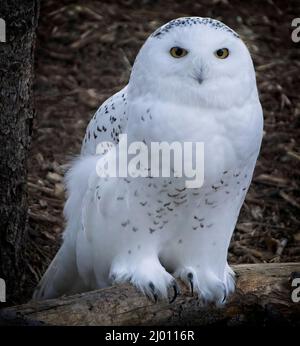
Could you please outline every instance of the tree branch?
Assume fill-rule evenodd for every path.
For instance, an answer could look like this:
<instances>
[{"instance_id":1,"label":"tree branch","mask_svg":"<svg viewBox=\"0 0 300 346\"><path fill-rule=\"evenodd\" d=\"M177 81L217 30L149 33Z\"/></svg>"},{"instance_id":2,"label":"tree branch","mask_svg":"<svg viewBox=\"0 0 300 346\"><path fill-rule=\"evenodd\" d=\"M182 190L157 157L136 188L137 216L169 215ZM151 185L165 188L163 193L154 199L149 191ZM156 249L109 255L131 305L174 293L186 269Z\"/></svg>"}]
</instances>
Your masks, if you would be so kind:
<instances>
[{"instance_id":1,"label":"tree branch","mask_svg":"<svg viewBox=\"0 0 300 346\"><path fill-rule=\"evenodd\" d=\"M0 313L0 322L10 324L17 318L19 324L34 324L43 323L51 325L104 325L108 326L135 325L234 325L248 324L257 325L273 325L277 323L283 323L299 325L300 317L300 303L294 303L291 299L292 286L290 281L299 275L300 263L276 263L272 264L248 264L232 266L237 275L237 290L223 309L212 306L202 306L200 300L196 296L192 297L186 288L182 286L182 294L171 304L164 302L153 303L141 294L131 285L125 284L67 297L37 302L32 302L19 306L3 309Z\"/></svg>"}]
</instances>

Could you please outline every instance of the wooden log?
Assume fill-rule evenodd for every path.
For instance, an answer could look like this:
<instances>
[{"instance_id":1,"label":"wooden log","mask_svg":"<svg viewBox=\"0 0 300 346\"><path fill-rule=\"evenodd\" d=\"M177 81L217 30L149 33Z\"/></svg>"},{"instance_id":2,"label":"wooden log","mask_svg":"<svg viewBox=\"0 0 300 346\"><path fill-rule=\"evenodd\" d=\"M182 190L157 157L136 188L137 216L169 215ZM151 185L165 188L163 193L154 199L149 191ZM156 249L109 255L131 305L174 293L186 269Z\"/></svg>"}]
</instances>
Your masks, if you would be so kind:
<instances>
[{"instance_id":1,"label":"wooden log","mask_svg":"<svg viewBox=\"0 0 300 346\"><path fill-rule=\"evenodd\" d=\"M297 287L292 287L292 280L300 276L300 263L275 263L271 264L247 264L232 266L237 275L237 286L235 294L231 297L225 306L221 308L213 306L204 306L195 294L194 298L182 284L182 294L172 303L161 301L154 303L140 293L130 284L117 285L112 287L61 298L36 302L32 301L26 304L0 310L0 324L30 324L65 325L77 326L82 325L112 326L155 325L165 326L178 325L270 325L281 323L300 326L300 302L292 302L292 291Z\"/></svg>"}]
</instances>

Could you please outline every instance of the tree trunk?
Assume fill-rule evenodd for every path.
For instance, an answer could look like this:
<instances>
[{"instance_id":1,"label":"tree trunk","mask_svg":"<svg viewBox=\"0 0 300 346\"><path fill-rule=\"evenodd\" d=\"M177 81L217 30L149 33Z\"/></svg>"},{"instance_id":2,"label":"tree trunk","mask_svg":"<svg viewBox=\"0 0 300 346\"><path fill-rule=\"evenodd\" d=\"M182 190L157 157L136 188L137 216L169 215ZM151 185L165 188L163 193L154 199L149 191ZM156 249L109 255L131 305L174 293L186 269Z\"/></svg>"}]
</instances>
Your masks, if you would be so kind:
<instances>
[{"instance_id":1,"label":"tree trunk","mask_svg":"<svg viewBox=\"0 0 300 346\"><path fill-rule=\"evenodd\" d=\"M172 303L162 302L154 303L141 294L131 284L119 285L95 291L63 298L30 303L10 308L0 311L0 324L30 324L69 325L73 326L82 325L114 326L155 325L163 326L178 325L192 325L196 326L205 325L269 325L284 324L300 326L300 302L292 299L292 291L299 288L293 287L293 279L299 275L300 263L288 263L284 264L262 264L240 265L232 267L237 275L237 290L223 309L212 306L202 306L200 300L193 296L182 286L182 294ZM300 291L296 296L300 298Z\"/></svg>"},{"instance_id":2,"label":"tree trunk","mask_svg":"<svg viewBox=\"0 0 300 346\"><path fill-rule=\"evenodd\" d=\"M34 42L38 16L38 0L1 0L0 9L1 26L2 30L1 41L3 41L3 28L5 23L6 31L5 42L0 42L0 174L1 178L0 189L0 276L6 283L7 300L11 302L15 300L20 291L22 272L22 262L26 233L27 209L26 183L27 173L26 163L30 140L33 118L32 97L33 63Z\"/></svg>"}]
</instances>

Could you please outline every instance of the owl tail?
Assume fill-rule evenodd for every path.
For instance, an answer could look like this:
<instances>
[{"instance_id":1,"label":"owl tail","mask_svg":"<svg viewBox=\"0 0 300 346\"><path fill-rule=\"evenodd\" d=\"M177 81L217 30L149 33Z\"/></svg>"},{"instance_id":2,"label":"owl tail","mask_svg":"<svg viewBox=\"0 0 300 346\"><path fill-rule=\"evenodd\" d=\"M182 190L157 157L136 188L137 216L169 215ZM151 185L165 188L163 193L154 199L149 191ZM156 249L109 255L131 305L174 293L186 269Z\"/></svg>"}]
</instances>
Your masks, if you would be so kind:
<instances>
[{"instance_id":1,"label":"owl tail","mask_svg":"<svg viewBox=\"0 0 300 346\"><path fill-rule=\"evenodd\" d=\"M77 263L78 249L78 233L84 223L85 209L86 209L84 197L87 193L90 176L96 174L95 166L98 158L94 156L80 158L72 163L72 167L66 177L66 182L68 193L68 198L65 206L64 213L67 220L67 226L65 231L63 244L48 268L37 287L33 295L33 299L38 300L55 298L66 294L67 295L77 293L88 290L82 278L78 271Z\"/></svg>"},{"instance_id":2,"label":"owl tail","mask_svg":"<svg viewBox=\"0 0 300 346\"><path fill-rule=\"evenodd\" d=\"M33 300L38 300L56 298L62 295L66 294L70 294L84 290L84 285L78 274L77 270L75 249L71 247L66 243L64 243L58 252L45 273L42 278L35 291L33 295Z\"/></svg>"}]
</instances>

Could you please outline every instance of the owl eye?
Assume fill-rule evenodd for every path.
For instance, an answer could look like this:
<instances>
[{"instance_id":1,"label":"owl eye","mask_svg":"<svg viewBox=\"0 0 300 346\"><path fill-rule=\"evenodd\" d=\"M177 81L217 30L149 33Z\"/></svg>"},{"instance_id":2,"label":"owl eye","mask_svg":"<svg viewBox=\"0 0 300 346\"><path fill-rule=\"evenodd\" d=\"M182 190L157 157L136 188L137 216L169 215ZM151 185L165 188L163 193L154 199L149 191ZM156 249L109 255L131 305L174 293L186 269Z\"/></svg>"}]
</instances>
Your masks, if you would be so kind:
<instances>
[{"instance_id":1,"label":"owl eye","mask_svg":"<svg viewBox=\"0 0 300 346\"><path fill-rule=\"evenodd\" d=\"M181 58L187 55L188 53L189 52L185 49L180 47L174 47L170 49L170 53L172 57L177 58Z\"/></svg>"},{"instance_id":2,"label":"owl eye","mask_svg":"<svg viewBox=\"0 0 300 346\"><path fill-rule=\"evenodd\" d=\"M216 50L214 54L215 54L216 57L220 59L224 59L228 57L229 55L229 50L226 48L222 48L217 50Z\"/></svg>"}]
</instances>

